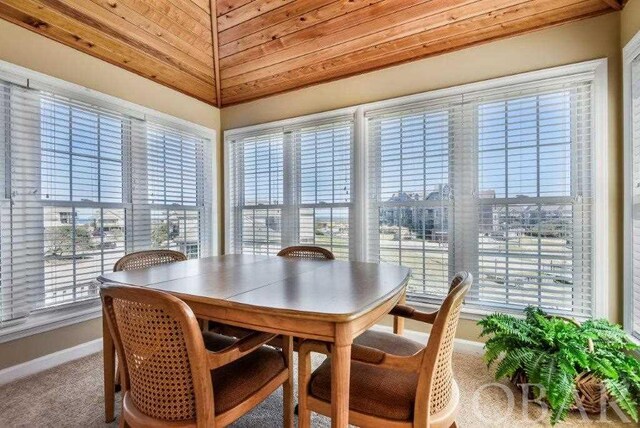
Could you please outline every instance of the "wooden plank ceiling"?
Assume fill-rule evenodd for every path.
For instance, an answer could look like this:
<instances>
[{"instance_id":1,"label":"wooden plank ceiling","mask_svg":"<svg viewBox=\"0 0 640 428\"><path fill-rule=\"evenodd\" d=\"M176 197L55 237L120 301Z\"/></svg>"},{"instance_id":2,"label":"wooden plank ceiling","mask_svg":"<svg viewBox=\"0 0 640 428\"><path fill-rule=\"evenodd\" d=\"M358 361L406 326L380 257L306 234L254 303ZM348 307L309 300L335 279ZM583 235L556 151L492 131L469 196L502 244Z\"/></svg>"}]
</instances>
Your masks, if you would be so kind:
<instances>
[{"instance_id":1,"label":"wooden plank ceiling","mask_svg":"<svg viewBox=\"0 0 640 428\"><path fill-rule=\"evenodd\" d=\"M625 0L0 0L0 17L214 105L226 106L450 51L501 38L621 9Z\"/></svg>"}]
</instances>

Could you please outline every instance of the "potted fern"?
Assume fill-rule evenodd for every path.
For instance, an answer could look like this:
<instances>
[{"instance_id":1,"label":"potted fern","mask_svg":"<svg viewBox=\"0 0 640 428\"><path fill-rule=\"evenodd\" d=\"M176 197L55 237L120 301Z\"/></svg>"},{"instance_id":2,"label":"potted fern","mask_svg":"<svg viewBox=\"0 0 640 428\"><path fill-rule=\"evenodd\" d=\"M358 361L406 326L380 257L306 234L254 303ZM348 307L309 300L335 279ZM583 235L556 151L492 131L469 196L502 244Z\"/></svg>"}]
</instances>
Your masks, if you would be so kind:
<instances>
[{"instance_id":1,"label":"potted fern","mask_svg":"<svg viewBox=\"0 0 640 428\"><path fill-rule=\"evenodd\" d=\"M579 406L584 408L582 401L590 400L590 406L597 402L597 409L590 410L600 411L601 404L613 399L624 412L637 423L640 403L640 362L634 354L640 347L634 344L620 327L603 320L590 320L581 324L561 317L548 315L537 307L527 307L524 319L498 313L483 318L478 324L482 329L481 337L490 336L485 345L485 359L489 367L496 363L495 379L508 378L525 390L525 384L532 385L527 390L533 400L546 400L551 411L551 423L555 424L565 419L569 411Z\"/></svg>"}]
</instances>

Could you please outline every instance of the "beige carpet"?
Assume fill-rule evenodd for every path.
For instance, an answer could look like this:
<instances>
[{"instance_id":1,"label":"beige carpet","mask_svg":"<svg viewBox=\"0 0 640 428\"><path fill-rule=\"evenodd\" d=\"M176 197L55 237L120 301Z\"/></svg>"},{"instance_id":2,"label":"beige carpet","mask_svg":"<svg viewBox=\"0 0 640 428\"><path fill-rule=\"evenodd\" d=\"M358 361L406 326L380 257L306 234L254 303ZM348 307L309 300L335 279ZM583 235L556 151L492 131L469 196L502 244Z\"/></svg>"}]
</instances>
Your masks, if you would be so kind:
<instances>
[{"instance_id":1,"label":"beige carpet","mask_svg":"<svg viewBox=\"0 0 640 428\"><path fill-rule=\"evenodd\" d=\"M103 413L101 355L95 354L25 379L0 387L0 427L97 427L116 426L115 422L109 425L103 423ZM458 423L460 427L536 427L548 425L548 414L532 403L527 411L522 402L522 396L505 383L491 386L493 380L480 358L476 356L456 354L454 360L456 377L461 390L461 405ZM279 390L247 415L234 424L234 428L257 427L263 428L281 426L281 394ZM623 422L613 411L602 420L592 415L590 420L578 414L572 414L569 422L565 422L562 426L634 426L633 422ZM324 427L331 426L327 418L314 416L313 427Z\"/></svg>"}]
</instances>

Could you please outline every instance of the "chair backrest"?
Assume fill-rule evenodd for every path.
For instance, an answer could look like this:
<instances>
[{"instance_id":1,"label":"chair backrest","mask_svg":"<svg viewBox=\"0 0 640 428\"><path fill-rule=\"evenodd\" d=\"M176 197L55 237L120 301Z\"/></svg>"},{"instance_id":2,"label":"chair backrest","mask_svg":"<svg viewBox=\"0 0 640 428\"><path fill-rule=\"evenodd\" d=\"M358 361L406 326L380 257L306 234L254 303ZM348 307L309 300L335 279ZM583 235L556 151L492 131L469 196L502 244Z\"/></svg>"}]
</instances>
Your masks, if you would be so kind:
<instances>
[{"instance_id":1,"label":"chair backrest","mask_svg":"<svg viewBox=\"0 0 640 428\"><path fill-rule=\"evenodd\" d=\"M417 389L416 410L422 406L426 406L427 415L435 414L446 407L451 401L453 390L453 381L452 360L455 335L464 298L470 287L473 279L471 274L467 272L461 272L455 275L451 282L448 294L439 310L430 333L429 340L425 350Z\"/></svg>"},{"instance_id":2,"label":"chair backrest","mask_svg":"<svg viewBox=\"0 0 640 428\"><path fill-rule=\"evenodd\" d=\"M119 271L125 271L150 267L174 262L187 260L187 256L185 254L178 251L170 250L149 250L145 251L141 251L128 254L119 259L115 264L113 268L114 272Z\"/></svg>"},{"instance_id":3,"label":"chair backrest","mask_svg":"<svg viewBox=\"0 0 640 428\"><path fill-rule=\"evenodd\" d=\"M206 352L200 329L195 316L189 307L179 299L164 292L138 287L124 285L104 284L100 291L108 326L114 340L121 367L121 381L123 390L131 399L137 410L147 417L166 422L175 421L195 420L198 426L212 426L214 421L212 384L207 364Z\"/></svg>"},{"instance_id":4,"label":"chair backrest","mask_svg":"<svg viewBox=\"0 0 640 428\"><path fill-rule=\"evenodd\" d=\"M323 259L334 260L335 258L334 254L330 251L324 248L315 246L291 246L285 248L280 251L277 255L283 257L312 258L310 259Z\"/></svg>"}]
</instances>

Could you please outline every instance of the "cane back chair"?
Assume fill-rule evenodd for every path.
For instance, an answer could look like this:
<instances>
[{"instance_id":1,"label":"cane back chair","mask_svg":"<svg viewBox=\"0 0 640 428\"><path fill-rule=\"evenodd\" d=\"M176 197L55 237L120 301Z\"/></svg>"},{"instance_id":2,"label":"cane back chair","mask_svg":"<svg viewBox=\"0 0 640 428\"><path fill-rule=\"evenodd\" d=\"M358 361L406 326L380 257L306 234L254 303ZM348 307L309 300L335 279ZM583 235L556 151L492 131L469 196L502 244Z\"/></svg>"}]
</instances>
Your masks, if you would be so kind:
<instances>
[{"instance_id":1,"label":"cane back chair","mask_svg":"<svg viewBox=\"0 0 640 428\"><path fill-rule=\"evenodd\" d=\"M256 406L280 386L284 385L284 422L287 427L293 427L292 389L291 339L282 351L263 345L275 338L274 334L255 332L238 341L214 333L202 332L192 311L183 301L167 293L140 287L107 284L102 286L100 292L109 329L114 339L117 353L121 363L123 400L120 426L141 427L205 427L226 426Z\"/></svg>"},{"instance_id":2,"label":"cane back chair","mask_svg":"<svg viewBox=\"0 0 640 428\"><path fill-rule=\"evenodd\" d=\"M125 255L116 262L113 269L114 272L146 268L169 263L187 260L187 256L183 253L178 251L161 249L162 250L149 250L136 252Z\"/></svg>"},{"instance_id":3,"label":"cane back chair","mask_svg":"<svg viewBox=\"0 0 640 428\"><path fill-rule=\"evenodd\" d=\"M183 253L178 251L163 249L157 250L149 250L134 252L121 257L114 265L113 270L115 272L132 270L145 268L181 261L187 261L187 256ZM117 366L116 370L115 391L119 391L121 388L119 369Z\"/></svg>"},{"instance_id":4,"label":"cane back chair","mask_svg":"<svg viewBox=\"0 0 640 428\"><path fill-rule=\"evenodd\" d=\"M331 251L321 247L313 246L291 246L283 249L278 252L277 256L284 257L290 257L312 259L323 259L334 260L335 258L334 254Z\"/></svg>"},{"instance_id":5,"label":"cane back chair","mask_svg":"<svg viewBox=\"0 0 640 428\"><path fill-rule=\"evenodd\" d=\"M454 426L459 400L459 389L453 377L452 366L453 343L464 296L472 284L472 276L464 271L453 278L448 295L438 311L430 313L421 312L405 305L397 305L390 314L434 325L426 346L397 335L369 330L356 339L352 347L351 362L349 423L358 426L383 426L391 428L423 427L444 428ZM318 352L330 355L330 344L310 340L302 342L299 351L299 428L310 427L310 411L331 416L331 359L327 358L318 369L311 373L310 352Z\"/></svg>"}]
</instances>

